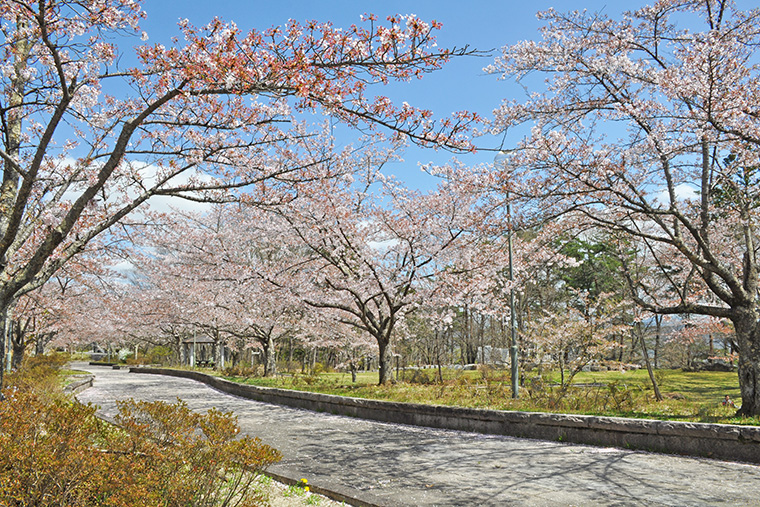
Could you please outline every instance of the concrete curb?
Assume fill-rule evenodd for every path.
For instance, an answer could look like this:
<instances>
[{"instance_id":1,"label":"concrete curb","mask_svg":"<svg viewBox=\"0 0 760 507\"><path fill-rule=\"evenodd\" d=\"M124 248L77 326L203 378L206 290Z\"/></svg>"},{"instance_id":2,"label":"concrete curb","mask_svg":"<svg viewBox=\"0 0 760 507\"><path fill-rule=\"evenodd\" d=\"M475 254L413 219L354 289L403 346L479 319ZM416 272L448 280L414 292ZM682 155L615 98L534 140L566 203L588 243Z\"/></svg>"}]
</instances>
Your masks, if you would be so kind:
<instances>
[{"instance_id":1,"label":"concrete curb","mask_svg":"<svg viewBox=\"0 0 760 507\"><path fill-rule=\"evenodd\" d=\"M94 375L88 375L78 380L76 380L64 387L64 393L76 394L90 387L92 387L93 383Z\"/></svg>"},{"instance_id":2,"label":"concrete curb","mask_svg":"<svg viewBox=\"0 0 760 507\"><path fill-rule=\"evenodd\" d=\"M667 421L595 416L489 410L380 401L238 384L196 371L141 367L129 369L135 373L159 374L191 379L202 382L224 392L249 399L310 410L379 421L472 432L633 449L755 463L760 463L760 427L674 421Z\"/></svg>"},{"instance_id":3,"label":"concrete curb","mask_svg":"<svg viewBox=\"0 0 760 507\"><path fill-rule=\"evenodd\" d=\"M313 481L308 484L311 492L321 495L335 501L344 503L354 507L386 507L388 503L376 498L370 492L358 492L350 488L347 488L337 484L332 484L328 487L321 486ZM289 470L281 469L277 472L272 471L270 467L262 473L277 481L287 485L294 485L301 482L295 478L297 474ZM365 498L357 498L361 496Z\"/></svg>"}]
</instances>

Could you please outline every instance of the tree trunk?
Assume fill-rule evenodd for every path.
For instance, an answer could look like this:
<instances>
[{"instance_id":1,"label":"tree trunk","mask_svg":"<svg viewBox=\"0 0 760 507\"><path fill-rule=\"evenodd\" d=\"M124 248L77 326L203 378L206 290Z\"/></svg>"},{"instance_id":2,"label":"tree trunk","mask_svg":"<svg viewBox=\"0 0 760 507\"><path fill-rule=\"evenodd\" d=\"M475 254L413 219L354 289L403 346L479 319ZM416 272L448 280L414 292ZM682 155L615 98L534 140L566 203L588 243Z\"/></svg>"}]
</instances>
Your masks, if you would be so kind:
<instances>
[{"instance_id":1,"label":"tree trunk","mask_svg":"<svg viewBox=\"0 0 760 507\"><path fill-rule=\"evenodd\" d=\"M8 334L10 338L9 341L12 347L12 353L11 368L14 370L18 370L21 366L27 346L26 340L31 321L27 319L23 325L21 319L16 320L10 320L9 324L10 328Z\"/></svg>"},{"instance_id":2,"label":"tree trunk","mask_svg":"<svg viewBox=\"0 0 760 507\"><path fill-rule=\"evenodd\" d=\"M224 342L220 339L219 332L215 330L214 335L214 343L213 352L214 370L220 371L224 369Z\"/></svg>"},{"instance_id":3,"label":"tree trunk","mask_svg":"<svg viewBox=\"0 0 760 507\"><path fill-rule=\"evenodd\" d=\"M8 308L4 305L0 305L0 401L4 399L2 392L4 385L4 375L6 367L6 332Z\"/></svg>"},{"instance_id":4,"label":"tree trunk","mask_svg":"<svg viewBox=\"0 0 760 507\"><path fill-rule=\"evenodd\" d=\"M269 334L266 339L261 341L263 349L264 369L264 376L269 377L274 376L276 372L275 346L273 337Z\"/></svg>"},{"instance_id":5,"label":"tree trunk","mask_svg":"<svg viewBox=\"0 0 760 507\"><path fill-rule=\"evenodd\" d=\"M33 45L30 37L21 37L11 44L14 55L14 69L17 77L11 80L12 86L7 90L8 96L7 117L3 126L5 152L11 159L20 160L20 147L24 114L21 106L24 102L27 80L24 76ZM4 210L0 217L0 231L3 235L7 232L9 221L9 210L13 209L17 196L20 176L13 167L7 158L3 165L3 174L0 186L0 209ZM0 304L0 400L3 399L2 391L7 358L6 341L6 336L8 328L8 311L13 306L12 297L6 296ZM3 275L7 274L5 269L8 259L3 254L0 258ZM18 27L24 31L30 24L18 17Z\"/></svg>"},{"instance_id":6,"label":"tree trunk","mask_svg":"<svg viewBox=\"0 0 760 507\"><path fill-rule=\"evenodd\" d=\"M177 361L182 365L186 364L186 346L184 342L186 336L181 333L172 332L171 335L172 339L171 344L173 352L173 357ZM137 359L137 344L136 347L135 359ZM149 348L146 345L146 354Z\"/></svg>"},{"instance_id":7,"label":"tree trunk","mask_svg":"<svg viewBox=\"0 0 760 507\"><path fill-rule=\"evenodd\" d=\"M655 315L655 334L654 357L654 367L655 369L659 368L659 357L660 341L662 325L662 315Z\"/></svg>"},{"instance_id":8,"label":"tree trunk","mask_svg":"<svg viewBox=\"0 0 760 507\"><path fill-rule=\"evenodd\" d=\"M758 319L757 311L751 308L737 310L731 320L735 328L739 355L738 364L738 373L742 399L742 404L736 415L755 416L760 415L760 323Z\"/></svg>"},{"instance_id":9,"label":"tree trunk","mask_svg":"<svg viewBox=\"0 0 760 507\"><path fill-rule=\"evenodd\" d=\"M475 363L479 362L478 361L478 351L482 352L481 353L480 361L485 364L485 353L485 316L481 316L480 320L477 324L477 344L475 352Z\"/></svg>"},{"instance_id":10,"label":"tree trunk","mask_svg":"<svg viewBox=\"0 0 760 507\"><path fill-rule=\"evenodd\" d=\"M186 365L190 365L189 357L188 348L194 346L191 342L188 346L181 338L178 340L179 346L179 364L183 366Z\"/></svg>"},{"instance_id":11,"label":"tree trunk","mask_svg":"<svg viewBox=\"0 0 760 507\"><path fill-rule=\"evenodd\" d=\"M641 329L640 323L638 324L639 338L641 341L642 353L650 380L654 389L655 397L657 401L663 401L663 398L659 389L649 357L648 350L646 344L644 335Z\"/></svg>"},{"instance_id":12,"label":"tree trunk","mask_svg":"<svg viewBox=\"0 0 760 507\"><path fill-rule=\"evenodd\" d=\"M20 368L24 355L26 347L26 343L24 338L24 334L18 325L15 325L11 334L12 352L12 358L11 365L12 369L17 370Z\"/></svg>"},{"instance_id":13,"label":"tree trunk","mask_svg":"<svg viewBox=\"0 0 760 507\"><path fill-rule=\"evenodd\" d=\"M288 343L289 343L288 348L289 346L288 357L287 366L286 368L288 372L291 371L291 366L293 359L293 339L292 335L290 335Z\"/></svg>"},{"instance_id":14,"label":"tree trunk","mask_svg":"<svg viewBox=\"0 0 760 507\"><path fill-rule=\"evenodd\" d=\"M439 332L437 329L435 332L435 338L436 348L435 352L436 356L435 361L436 361L438 376L438 382L442 384L443 383L441 359L441 348L444 346L439 342L446 333L441 333L442 336L439 337Z\"/></svg>"},{"instance_id":15,"label":"tree trunk","mask_svg":"<svg viewBox=\"0 0 760 507\"><path fill-rule=\"evenodd\" d=\"M46 344L49 340L48 337L48 333L42 333L37 335L35 342L35 355L38 356L44 355L44 349Z\"/></svg>"},{"instance_id":16,"label":"tree trunk","mask_svg":"<svg viewBox=\"0 0 760 507\"><path fill-rule=\"evenodd\" d=\"M352 383L356 383L357 379L357 365L356 363L352 358L349 362L349 366L352 378Z\"/></svg>"},{"instance_id":17,"label":"tree trunk","mask_svg":"<svg viewBox=\"0 0 760 507\"><path fill-rule=\"evenodd\" d=\"M379 384L381 385L391 383L393 379L392 371L393 367L392 360L392 353L389 339L381 338L383 339L378 338L379 354Z\"/></svg>"}]
</instances>

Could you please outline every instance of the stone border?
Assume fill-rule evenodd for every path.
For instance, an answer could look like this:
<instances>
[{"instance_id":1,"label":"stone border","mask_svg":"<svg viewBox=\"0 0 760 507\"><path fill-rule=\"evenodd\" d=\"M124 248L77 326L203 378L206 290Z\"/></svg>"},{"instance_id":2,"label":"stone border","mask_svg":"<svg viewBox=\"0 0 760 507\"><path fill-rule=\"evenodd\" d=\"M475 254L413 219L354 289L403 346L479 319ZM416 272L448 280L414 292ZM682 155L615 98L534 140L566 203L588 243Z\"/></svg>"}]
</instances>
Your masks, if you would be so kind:
<instances>
[{"instance_id":1,"label":"stone border","mask_svg":"<svg viewBox=\"0 0 760 507\"><path fill-rule=\"evenodd\" d=\"M80 379L72 381L71 383L64 387L64 392L74 394L76 394L90 387L92 387L93 383L94 375L87 375Z\"/></svg>"},{"instance_id":2,"label":"stone border","mask_svg":"<svg viewBox=\"0 0 760 507\"><path fill-rule=\"evenodd\" d=\"M352 507L382 507L387 504L383 503L381 499L377 499L372 493L365 491L359 492L334 483L329 485L329 487L323 487L313 482L309 482L310 491L330 499L337 502L341 502ZM290 486L300 484L300 480L295 478L298 474L280 469L279 472L272 471L272 466L261 473L279 482ZM364 498L358 498L359 495Z\"/></svg>"},{"instance_id":3,"label":"stone border","mask_svg":"<svg viewBox=\"0 0 760 507\"><path fill-rule=\"evenodd\" d=\"M379 421L472 432L633 449L755 463L760 464L760 427L596 416L490 410L381 401L239 384L196 371L141 367L133 368L129 372L167 375L197 380L226 393L254 400L316 411Z\"/></svg>"}]
</instances>

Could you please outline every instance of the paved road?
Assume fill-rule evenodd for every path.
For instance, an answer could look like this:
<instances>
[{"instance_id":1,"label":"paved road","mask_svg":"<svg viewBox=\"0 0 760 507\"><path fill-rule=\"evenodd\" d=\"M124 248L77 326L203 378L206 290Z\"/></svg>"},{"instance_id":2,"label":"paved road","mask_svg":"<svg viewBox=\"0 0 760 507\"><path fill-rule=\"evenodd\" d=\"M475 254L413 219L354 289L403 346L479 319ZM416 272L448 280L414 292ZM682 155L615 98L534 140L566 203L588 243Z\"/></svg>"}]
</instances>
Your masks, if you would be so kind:
<instances>
[{"instance_id":1,"label":"paved road","mask_svg":"<svg viewBox=\"0 0 760 507\"><path fill-rule=\"evenodd\" d=\"M126 371L93 366L77 365L96 374L94 386L79 394L80 401L98 404L105 415L115 415L115 400L127 398L173 401L178 397L186 401L192 409L202 411L214 407L237 414L242 429L280 450L285 458L271 470L293 478L307 477L310 483L346 493L370 503L386 506L560 506L575 505L632 506L704 506L727 505L760 506L760 466L617 449L595 447L389 424L296 409L252 401L222 393L196 381L150 374L131 374Z\"/></svg>"}]
</instances>

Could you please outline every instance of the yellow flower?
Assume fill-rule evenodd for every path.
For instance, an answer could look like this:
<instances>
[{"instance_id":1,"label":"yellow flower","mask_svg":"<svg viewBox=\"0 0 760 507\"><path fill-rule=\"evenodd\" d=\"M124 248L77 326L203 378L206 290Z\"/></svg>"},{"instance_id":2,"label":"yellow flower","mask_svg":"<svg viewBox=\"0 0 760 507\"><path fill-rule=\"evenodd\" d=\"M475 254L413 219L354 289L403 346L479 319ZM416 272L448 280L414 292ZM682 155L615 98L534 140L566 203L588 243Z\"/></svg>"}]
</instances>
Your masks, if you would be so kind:
<instances>
[{"instance_id":1,"label":"yellow flower","mask_svg":"<svg viewBox=\"0 0 760 507\"><path fill-rule=\"evenodd\" d=\"M309 492L310 489L309 486L305 486L304 489L306 492Z\"/></svg>"}]
</instances>

